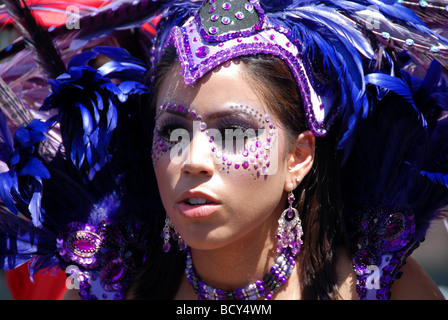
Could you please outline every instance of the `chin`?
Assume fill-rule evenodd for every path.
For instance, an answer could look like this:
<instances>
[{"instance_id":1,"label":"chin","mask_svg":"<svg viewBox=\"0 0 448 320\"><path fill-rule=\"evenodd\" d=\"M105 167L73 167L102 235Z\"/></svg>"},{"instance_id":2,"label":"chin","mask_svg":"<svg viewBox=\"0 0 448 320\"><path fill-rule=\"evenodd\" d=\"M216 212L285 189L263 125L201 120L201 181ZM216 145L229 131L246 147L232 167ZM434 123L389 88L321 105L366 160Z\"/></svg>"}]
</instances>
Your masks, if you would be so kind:
<instances>
[{"instance_id":1,"label":"chin","mask_svg":"<svg viewBox=\"0 0 448 320\"><path fill-rule=\"evenodd\" d=\"M223 248L230 245L234 242L237 237L234 233L229 233L219 229L223 228L204 230L204 228L195 228L195 230L190 230L182 236L185 241L190 248L198 250L215 250Z\"/></svg>"}]
</instances>

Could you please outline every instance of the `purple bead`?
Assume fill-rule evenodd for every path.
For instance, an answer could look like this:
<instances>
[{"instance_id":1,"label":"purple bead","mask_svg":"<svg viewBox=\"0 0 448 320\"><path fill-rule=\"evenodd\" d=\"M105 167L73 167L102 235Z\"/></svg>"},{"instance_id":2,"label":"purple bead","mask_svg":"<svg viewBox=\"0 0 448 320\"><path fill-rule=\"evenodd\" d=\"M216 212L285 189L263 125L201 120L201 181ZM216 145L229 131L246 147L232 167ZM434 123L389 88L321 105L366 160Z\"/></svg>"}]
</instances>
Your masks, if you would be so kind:
<instances>
[{"instance_id":1,"label":"purple bead","mask_svg":"<svg viewBox=\"0 0 448 320\"><path fill-rule=\"evenodd\" d=\"M265 119L266 122L270 122L271 119L269 114L266 114Z\"/></svg>"},{"instance_id":2,"label":"purple bead","mask_svg":"<svg viewBox=\"0 0 448 320\"><path fill-rule=\"evenodd\" d=\"M212 35L217 33L218 32L218 28L213 26L209 28L209 33L212 34Z\"/></svg>"},{"instance_id":3,"label":"purple bead","mask_svg":"<svg viewBox=\"0 0 448 320\"><path fill-rule=\"evenodd\" d=\"M236 12L235 16L238 20L242 20L244 18L244 14L240 11Z\"/></svg>"},{"instance_id":4,"label":"purple bead","mask_svg":"<svg viewBox=\"0 0 448 320\"><path fill-rule=\"evenodd\" d=\"M165 243L162 247L162 249L165 253L169 252L170 248L171 247L169 243Z\"/></svg>"},{"instance_id":5,"label":"purple bead","mask_svg":"<svg viewBox=\"0 0 448 320\"><path fill-rule=\"evenodd\" d=\"M195 53L198 58L204 58L208 55L209 51L209 48L206 46L202 46L198 48Z\"/></svg>"},{"instance_id":6,"label":"purple bead","mask_svg":"<svg viewBox=\"0 0 448 320\"><path fill-rule=\"evenodd\" d=\"M213 14L210 19L212 19L210 20L214 22L217 21L220 17L220 15L218 14Z\"/></svg>"},{"instance_id":7,"label":"purple bead","mask_svg":"<svg viewBox=\"0 0 448 320\"><path fill-rule=\"evenodd\" d=\"M226 10L230 10L231 6L232 5L228 2L225 2L222 6L223 9Z\"/></svg>"},{"instance_id":8,"label":"purple bead","mask_svg":"<svg viewBox=\"0 0 448 320\"><path fill-rule=\"evenodd\" d=\"M229 17L223 17L221 20L222 24L226 25L230 24L231 20Z\"/></svg>"}]
</instances>

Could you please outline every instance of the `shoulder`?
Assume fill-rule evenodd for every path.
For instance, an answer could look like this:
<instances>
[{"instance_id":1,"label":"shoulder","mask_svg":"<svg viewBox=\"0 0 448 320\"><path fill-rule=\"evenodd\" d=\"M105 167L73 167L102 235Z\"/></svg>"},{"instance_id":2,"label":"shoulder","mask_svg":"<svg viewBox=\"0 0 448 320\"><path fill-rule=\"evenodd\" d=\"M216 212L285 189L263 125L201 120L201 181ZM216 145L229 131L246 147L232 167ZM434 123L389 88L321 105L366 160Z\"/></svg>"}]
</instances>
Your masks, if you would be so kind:
<instances>
[{"instance_id":1,"label":"shoulder","mask_svg":"<svg viewBox=\"0 0 448 320\"><path fill-rule=\"evenodd\" d=\"M433 300L444 299L443 295L437 286L423 268L419 265L415 259L409 257L406 264L401 267L402 276L394 281L391 287L391 299L398 300ZM353 262L350 256L345 250L340 248L337 252L336 266L337 280L339 298L345 300L358 300L359 296L356 289L357 278L353 268Z\"/></svg>"},{"instance_id":2,"label":"shoulder","mask_svg":"<svg viewBox=\"0 0 448 320\"><path fill-rule=\"evenodd\" d=\"M353 270L353 262L346 250L342 248L338 248L336 252L336 270L338 291L339 299L346 300L358 300L359 298L356 290L356 286L357 280L356 275Z\"/></svg>"},{"instance_id":3,"label":"shoulder","mask_svg":"<svg viewBox=\"0 0 448 320\"><path fill-rule=\"evenodd\" d=\"M403 273L399 280L397 278L391 287L391 299L400 300L427 300L444 299L444 298L441 292L426 272L413 258L409 257L406 264L401 269L402 273Z\"/></svg>"}]
</instances>

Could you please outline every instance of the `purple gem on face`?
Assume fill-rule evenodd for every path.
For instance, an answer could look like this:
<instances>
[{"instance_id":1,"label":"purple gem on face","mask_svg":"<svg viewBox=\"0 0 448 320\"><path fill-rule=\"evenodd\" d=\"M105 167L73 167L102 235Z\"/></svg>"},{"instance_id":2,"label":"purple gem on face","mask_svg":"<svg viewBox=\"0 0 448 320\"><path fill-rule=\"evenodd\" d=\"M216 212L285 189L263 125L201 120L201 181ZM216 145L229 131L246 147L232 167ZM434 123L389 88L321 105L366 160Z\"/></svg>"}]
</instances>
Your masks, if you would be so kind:
<instances>
[{"instance_id":1,"label":"purple gem on face","mask_svg":"<svg viewBox=\"0 0 448 320\"><path fill-rule=\"evenodd\" d=\"M210 7L209 12L209 13L213 13L216 9L216 6L214 5Z\"/></svg>"},{"instance_id":2,"label":"purple gem on face","mask_svg":"<svg viewBox=\"0 0 448 320\"><path fill-rule=\"evenodd\" d=\"M209 48L206 46L202 46L198 48L195 53L198 58L204 58L208 55L209 51Z\"/></svg>"},{"instance_id":3,"label":"purple gem on face","mask_svg":"<svg viewBox=\"0 0 448 320\"><path fill-rule=\"evenodd\" d=\"M207 126L206 123L202 122L201 122L199 126L201 131L202 131L202 132L206 130Z\"/></svg>"},{"instance_id":4,"label":"purple gem on face","mask_svg":"<svg viewBox=\"0 0 448 320\"><path fill-rule=\"evenodd\" d=\"M216 21L220 18L220 15L218 14L213 14L211 17L211 21L215 22Z\"/></svg>"}]
</instances>

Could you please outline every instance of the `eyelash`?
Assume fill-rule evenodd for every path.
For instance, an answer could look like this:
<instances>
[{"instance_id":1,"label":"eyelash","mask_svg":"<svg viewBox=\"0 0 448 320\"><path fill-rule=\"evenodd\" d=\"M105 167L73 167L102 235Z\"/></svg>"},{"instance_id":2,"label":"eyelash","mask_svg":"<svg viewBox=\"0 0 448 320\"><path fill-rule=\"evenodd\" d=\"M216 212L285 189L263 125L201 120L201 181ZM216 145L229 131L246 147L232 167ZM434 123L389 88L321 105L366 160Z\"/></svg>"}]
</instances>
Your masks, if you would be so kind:
<instances>
[{"instance_id":1,"label":"eyelash","mask_svg":"<svg viewBox=\"0 0 448 320\"><path fill-rule=\"evenodd\" d=\"M241 130L244 134L248 129L261 130L253 128L257 127L253 124L246 121L240 119L228 118L222 118L216 125L218 127L214 128L219 131L223 140L222 142L223 146L229 147L229 145L232 149L226 151L232 154L238 154L243 152L245 146L248 140L248 137L245 137L244 141L244 145L239 148L234 138L232 142L226 140L226 136L225 131L230 130L234 131L237 130ZM188 130L188 126L180 120L174 117L168 117L155 123L156 133L161 138L166 141L170 141L172 132L177 129L181 129Z\"/></svg>"},{"instance_id":2,"label":"eyelash","mask_svg":"<svg viewBox=\"0 0 448 320\"><path fill-rule=\"evenodd\" d=\"M164 139L165 139L169 140L171 136L172 131L176 129L186 129L185 125L180 121L173 118L168 118L166 119L159 121L161 122L156 122L156 127L155 125L157 135Z\"/></svg>"},{"instance_id":3,"label":"eyelash","mask_svg":"<svg viewBox=\"0 0 448 320\"><path fill-rule=\"evenodd\" d=\"M219 130L224 140L223 143L223 149L225 146L227 152L230 154L239 154L243 151L246 144L248 140L248 136L244 138L244 144L238 148L238 144L233 136L233 141L227 141L225 133L225 129L236 130L240 130L244 133L250 129L257 130L254 129L254 125L246 122L233 119L222 119L219 124L220 129ZM231 148L230 150L228 149L229 145Z\"/></svg>"},{"instance_id":4,"label":"eyelash","mask_svg":"<svg viewBox=\"0 0 448 320\"><path fill-rule=\"evenodd\" d=\"M239 129L243 131L243 132L249 129L252 129L253 126L249 124L238 121L236 121L233 119L222 119L218 124L218 129L222 135L223 137L225 134L225 130L228 129L233 130L237 130Z\"/></svg>"}]
</instances>

